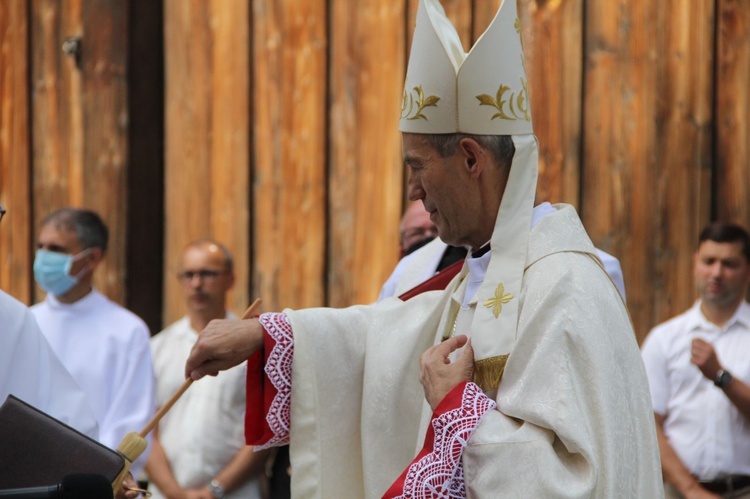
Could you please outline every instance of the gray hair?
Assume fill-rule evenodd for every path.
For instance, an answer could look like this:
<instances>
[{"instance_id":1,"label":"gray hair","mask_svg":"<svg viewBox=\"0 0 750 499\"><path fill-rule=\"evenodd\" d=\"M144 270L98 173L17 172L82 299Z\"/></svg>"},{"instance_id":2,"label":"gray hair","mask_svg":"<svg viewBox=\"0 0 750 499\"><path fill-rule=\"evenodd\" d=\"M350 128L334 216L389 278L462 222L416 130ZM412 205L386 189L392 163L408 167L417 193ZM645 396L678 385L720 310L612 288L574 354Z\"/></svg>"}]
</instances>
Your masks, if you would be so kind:
<instances>
[{"instance_id":1,"label":"gray hair","mask_svg":"<svg viewBox=\"0 0 750 499\"><path fill-rule=\"evenodd\" d=\"M458 147L461 140L465 138L473 139L483 147L491 152L495 160L505 166L510 166L515 152L515 148L511 136L507 135L476 135L460 133L454 133L452 134L424 134L425 140L438 151L439 155L444 158L451 156L456 153Z\"/></svg>"},{"instance_id":2,"label":"gray hair","mask_svg":"<svg viewBox=\"0 0 750 499\"><path fill-rule=\"evenodd\" d=\"M53 212L45 217L42 221L42 226L52 225L52 226L75 232L77 238L79 243L83 249L98 247L106 251L108 244L108 229L98 214L91 210L68 207L64 207Z\"/></svg>"}]
</instances>

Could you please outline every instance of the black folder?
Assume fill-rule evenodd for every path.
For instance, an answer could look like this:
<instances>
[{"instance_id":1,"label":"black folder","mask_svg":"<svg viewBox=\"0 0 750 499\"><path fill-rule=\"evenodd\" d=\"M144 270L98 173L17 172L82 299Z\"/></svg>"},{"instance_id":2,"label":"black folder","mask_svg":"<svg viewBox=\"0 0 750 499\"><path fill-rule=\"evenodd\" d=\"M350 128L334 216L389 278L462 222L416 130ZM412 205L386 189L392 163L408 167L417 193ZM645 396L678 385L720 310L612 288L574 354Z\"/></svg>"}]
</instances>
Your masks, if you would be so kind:
<instances>
[{"instance_id":1,"label":"black folder","mask_svg":"<svg viewBox=\"0 0 750 499\"><path fill-rule=\"evenodd\" d=\"M122 455L15 397L11 394L0 408L0 490L5 489L46 486L61 483L66 475L81 473L93 473L102 475L113 483L125 466L125 460Z\"/></svg>"}]
</instances>

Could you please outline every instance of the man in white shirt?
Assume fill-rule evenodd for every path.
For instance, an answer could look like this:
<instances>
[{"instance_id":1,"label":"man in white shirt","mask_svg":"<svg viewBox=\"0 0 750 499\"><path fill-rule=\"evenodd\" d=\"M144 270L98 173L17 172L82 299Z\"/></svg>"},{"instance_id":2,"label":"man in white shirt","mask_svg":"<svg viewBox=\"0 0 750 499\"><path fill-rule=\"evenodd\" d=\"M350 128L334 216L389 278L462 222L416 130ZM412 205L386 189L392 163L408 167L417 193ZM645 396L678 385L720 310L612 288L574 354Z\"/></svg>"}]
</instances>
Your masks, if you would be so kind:
<instances>
[{"instance_id":1,"label":"man in white shirt","mask_svg":"<svg viewBox=\"0 0 750 499\"><path fill-rule=\"evenodd\" d=\"M154 498L171 497L201 497L251 499L260 498L259 475L264 467L268 451L255 452L244 441L245 380L246 365L242 364L193 385L175 404L160 422L153 439L153 448L146 468ZM151 346L157 383L157 405L163 405L184 383L184 364L201 330L213 319L237 318L225 308L226 295L234 283L233 262L230 252L222 245L212 240L201 240L192 243L183 251L178 276L186 299L187 315L152 338Z\"/></svg>"},{"instance_id":2,"label":"man in white shirt","mask_svg":"<svg viewBox=\"0 0 750 499\"><path fill-rule=\"evenodd\" d=\"M92 284L93 274L103 258L108 245L108 231L100 217L92 211L74 208L62 208L47 216L42 222L34 265L34 275L37 282L47 293L46 299L31 308L48 342L63 364L86 394L99 426L99 441L111 448L117 448L126 434L144 427L155 413L155 385L148 342L150 335L146 324L134 314L111 301L95 289ZM147 451L130 466L135 477L145 464Z\"/></svg>"},{"instance_id":3,"label":"man in white shirt","mask_svg":"<svg viewBox=\"0 0 750 499\"><path fill-rule=\"evenodd\" d=\"M750 237L745 229L735 224L715 222L702 231L694 258L694 272L701 298L686 312L654 328L646 339L642 351L651 390L667 498L691 497L750 497L750 362L750 307L744 298L750 279Z\"/></svg>"}]
</instances>

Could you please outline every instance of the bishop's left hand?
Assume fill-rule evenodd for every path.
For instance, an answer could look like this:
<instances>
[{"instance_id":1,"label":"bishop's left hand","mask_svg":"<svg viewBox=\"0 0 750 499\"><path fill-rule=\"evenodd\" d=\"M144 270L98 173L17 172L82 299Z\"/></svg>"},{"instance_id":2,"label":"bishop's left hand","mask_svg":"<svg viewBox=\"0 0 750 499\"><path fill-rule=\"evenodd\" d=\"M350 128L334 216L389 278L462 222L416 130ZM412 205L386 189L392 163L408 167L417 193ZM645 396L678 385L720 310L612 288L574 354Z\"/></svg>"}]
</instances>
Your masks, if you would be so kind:
<instances>
[{"instance_id":1,"label":"bishop's left hand","mask_svg":"<svg viewBox=\"0 0 750 499\"><path fill-rule=\"evenodd\" d=\"M423 386L425 397L433 410L448 393L462 381L471 381L473 376L474 356L469 338L465 335L460 335L448 339L424 352L420 358L420 381ZM465 345L465 349L454 363L449 360L449 355Z\"/></svg>"},{"instance_id":2,"label":"bishop's left hand","mask_svg":"<svg viewBox=\"0 0 750 499\"><path fill-rule=\"evenodd\" d=\"M241 363L263 347L264 330L258 319L248 319L240 320L234 319L222 320L216 319L209 322L206 328L200 332L198 340L194 345L186 363L185 376L197 380L206 375L216 375L219 371L228 369Z\"/></svg>"}]
</instances>

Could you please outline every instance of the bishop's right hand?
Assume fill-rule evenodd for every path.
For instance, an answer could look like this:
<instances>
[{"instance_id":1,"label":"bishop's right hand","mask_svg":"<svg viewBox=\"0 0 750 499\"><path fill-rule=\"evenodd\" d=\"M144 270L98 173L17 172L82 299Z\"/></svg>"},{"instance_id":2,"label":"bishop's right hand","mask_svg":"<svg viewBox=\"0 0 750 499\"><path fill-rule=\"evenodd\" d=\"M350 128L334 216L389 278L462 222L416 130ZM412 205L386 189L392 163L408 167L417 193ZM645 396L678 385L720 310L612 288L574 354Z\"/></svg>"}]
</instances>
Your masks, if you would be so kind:
<instances>
[{"instance_id":1,"label":"bishop's right hand","mask_svg":"<svg viewBox=\"0 0 750 499\"><path fill-rule=\"evenodd\" d=\"M423 386L425 397L433 410L450 391L463 381L471 381L473 377L474 355L470 340L467 335L459 335L448 339L430 348L420 356L420 381ZM461 347L465 347L454 363L450 361L448 356Z\"/></svg>"},{"instance_id":2,"label":"bishop's right hand","mask_svg":"<svg viewBox=\"0 0 750 499\"><path fill-rule=\"evenodd\" d=\"M243 320L231 319L223 319L221 320L212 320L200 334L197 342L193 347L186 364L185 375L196 381L206 375L217 375L219 371L225 370L235 366L246 360L254 353L262 348L264 331L258 319L247 319Z\"/></svg>"}]
</instances>

